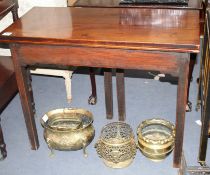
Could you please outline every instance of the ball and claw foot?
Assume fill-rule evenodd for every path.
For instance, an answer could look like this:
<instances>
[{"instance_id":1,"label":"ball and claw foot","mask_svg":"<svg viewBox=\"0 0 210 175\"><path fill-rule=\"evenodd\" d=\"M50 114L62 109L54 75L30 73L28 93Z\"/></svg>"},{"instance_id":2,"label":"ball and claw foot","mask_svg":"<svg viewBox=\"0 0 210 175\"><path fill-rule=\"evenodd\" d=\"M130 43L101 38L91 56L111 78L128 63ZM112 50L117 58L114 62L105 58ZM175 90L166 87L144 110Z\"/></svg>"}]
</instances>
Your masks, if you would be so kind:
<instances>
[{"instance_id":1,"label":"ball and claw foot","mask_svg":"<svg viewBox=\"0 0 210 175\"><path fill-rule=\"evenodd\" d=\"M0 147L1 155L0 160L2 160L6 158L7 157L6 144L1 144Z\"/></svg>"},{"instance_id":2,"label":"ball and claw foot","mask_svg":"<svg viewBox=\"0 0 210 175\"><path fill-rule=\"evenodd\" d=\"M198 162L202 167L206 167L207 165L205 161L198 161Z\"/></svg>"},{"instance_id":3,"label":"ball and claw foot","mask_svg":"<svg viewBox=\"0 0 210 175\"><path fill-rule=\"evenodd\" d=\"M186 105L186 112L191 112L192 110L192 104L189 100Z\"/></svg>"},{"instance_id":4,"label":"ball and claw foot","mask_svg":"<svg viewBox=\"0 0 210 175\"><path fill-rule=\"evenodd\" d=\"M91 95L88 100L88 103L91 105L95 105L97 102L97 97L92 95Z\"/></svg>"},{"instance_id":5,"label":"ball and claw foot","mask_svg":"<svg viewBox=\"0 0 210 175\"><path fill-rule=\"evenodd\" d=\"M201 105L201 101L199 100L198 100L195 110L198 111L200 110Z\"/></svg>"}]
</instances>

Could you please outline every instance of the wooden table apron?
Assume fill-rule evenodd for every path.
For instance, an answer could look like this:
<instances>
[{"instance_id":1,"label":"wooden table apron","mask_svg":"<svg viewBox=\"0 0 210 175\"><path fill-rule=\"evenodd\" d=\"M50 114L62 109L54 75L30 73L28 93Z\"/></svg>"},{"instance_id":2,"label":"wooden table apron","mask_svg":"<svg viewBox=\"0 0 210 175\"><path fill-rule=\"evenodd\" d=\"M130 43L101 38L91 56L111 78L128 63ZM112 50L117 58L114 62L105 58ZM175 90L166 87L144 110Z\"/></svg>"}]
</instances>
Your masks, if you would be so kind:
<instances>
[{"instance_id":1,"label":"wooden table apron","mask_svg":"<svg viewBox=\"0 0 210 175\"><path fill-rule=\"evenodd\" d=\"M176 123L176 134L174 156L174 167L179 167L181 158L183 141L185 117L185 103L187 94L189 59L189 53L183 53L163 52L151 51L146 51L112 48L100 48L81 46L55 45L23 44L10 44L16 75L23 110L28 132L28 135L31 143L32 149L38 149L39 145L35 123L33 107L31 103L31 92L32 90L30 82L30 73L27 68L28 66L49 65L61 65L84 66L92 67L115 68L130 69L151 70L155 70L170 74L174 76L178 77L177 100ZM105 57L107 59L100 59Z\"/></svg>"}]
</instances>

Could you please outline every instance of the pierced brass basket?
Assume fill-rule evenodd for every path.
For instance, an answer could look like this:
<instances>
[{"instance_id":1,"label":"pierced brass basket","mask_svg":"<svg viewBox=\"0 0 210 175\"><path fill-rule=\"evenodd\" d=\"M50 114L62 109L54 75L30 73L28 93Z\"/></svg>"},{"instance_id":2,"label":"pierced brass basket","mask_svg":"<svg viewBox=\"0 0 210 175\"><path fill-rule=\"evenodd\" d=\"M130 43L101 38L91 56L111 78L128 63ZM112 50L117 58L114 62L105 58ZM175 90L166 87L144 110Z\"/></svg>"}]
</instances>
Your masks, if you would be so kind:
<instances>
[{"instance_id":1,"label":"pierced brass basket","mask_svg":"<svg viewBox=\"0 0 210 175\"><path fill-rule=\"evenodd\" d=\"M95 133L95 131L92 125L93 121L93 117L92 113L84 109L74 108L65 108L63 109L57 109L50 111L43 116L41 122L41 123L44 128L44 137L47 144L50 149L52 150L54 149L63 151L70 150L76 150L83 149L84 155L87 156L85 149L91 142L93 140Z\"/></svg>"},{"instance_id":2,"label":"pierced brass basket","mask_svg":"<svg viewBox=\"0 0 210 175\"><path fill-rule=\"evenodd\" d=\"M132 162L136 154L136 146L132 129L128 124L121 122L114 122L109 124L108 124L102 129L100 137L98 141L95 146L98 154L102 159L105 164L109 167L114 168L123 168L129 166Z\"/></svg>"},{"instance_id":3,"label":"pierced brass basket","mask_svg":"<svg viewBox=\"0 0 210 175\"><path fill-rule=\"evenodd\" d=\"M175 133L175 129L173 124L168 121L161 119L155 118L157 119L151 119L143 121L138 127L137 129L138 141L138 146L140 150L145 156L154 161L160 161L167 157L170 154L174 147Z\"/></svg>"}]
</instances>

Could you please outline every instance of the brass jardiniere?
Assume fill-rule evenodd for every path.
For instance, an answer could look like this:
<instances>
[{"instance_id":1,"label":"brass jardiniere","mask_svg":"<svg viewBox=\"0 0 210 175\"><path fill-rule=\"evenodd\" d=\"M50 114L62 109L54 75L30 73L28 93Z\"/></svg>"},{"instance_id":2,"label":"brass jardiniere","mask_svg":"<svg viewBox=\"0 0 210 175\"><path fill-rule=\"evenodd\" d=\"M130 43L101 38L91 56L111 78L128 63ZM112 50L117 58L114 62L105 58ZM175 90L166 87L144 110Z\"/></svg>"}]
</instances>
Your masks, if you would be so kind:
<instances>
[{"instance_id":1,"label":"brass jardiniere","mask_svg":"<svg viewBox=\"0 0 210 175\"><path fill-rule=\"evenodd\" d=\"M50 149L52 150L54 149L63 151L72 150L78 150L83 149L84 155L87 156L85 149L91 142L93 140L95 133L94 127L92 125L93 121L93 117L92 113L84 109L74 108L65 108L63 109L57 109L50 111L43 116L41 122L41 123L44 128L44 137L47 144Z\"/></svg>"},{"instance_id":2,"label":"brass jardiniere","mask_svg":"<svg viewBox=\"0 0 210 175\"><path fill-rule=\"evenodd\" d=\"M109 124L108 124L102 129L100 137L98 141L95 146L98 154L102 159L105 164L109 167L114 168L122 168L126 167L131 164L136 154L136 146L132 129L128 124L121 122L114 122Z\"/></svg>"},{"instance_id":3,"label":"brass jardiniere","mask_svg":"<svg viewBox=\"0 0 210 175\"><path fill-rule=\"evenodd\" d=\"M167 157L170 154L174 147L175 134L175 130L174 125L170 122L163 119L155 118L153 119L149 119L144 121L139 125L137 129L138 141L138 146L140 150L145 156L154 161L160 161Z\"/></svg>"}]
</instances>

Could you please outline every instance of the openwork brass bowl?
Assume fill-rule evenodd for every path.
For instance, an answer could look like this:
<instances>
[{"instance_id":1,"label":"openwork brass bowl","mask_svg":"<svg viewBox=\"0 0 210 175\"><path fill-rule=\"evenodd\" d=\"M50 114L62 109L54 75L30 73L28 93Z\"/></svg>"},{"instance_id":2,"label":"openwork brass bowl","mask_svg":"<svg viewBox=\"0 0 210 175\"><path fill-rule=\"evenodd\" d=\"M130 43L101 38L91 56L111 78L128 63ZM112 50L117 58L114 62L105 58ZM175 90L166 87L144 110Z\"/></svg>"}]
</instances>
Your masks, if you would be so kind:
<instances>
[{"instance_id":1,"label":"openwork brass bowl","mask_svg":"<svg viewBox=\"0 0 210 175\"><path fill-rule=\"evenodd\" d=\"M137 130L138 140L138 145L140 150L145 156L154 161L160 161L167 157L173 149L174 147L175 133L175 129L173 124L168 121L161 119L150 119L144 121L139 125Z\"/></svg>"},{"instance_id":2,"label":"openwork brass bowl","mask_svg":"<svg viewBox=\"0 0 210 175\"><path fill-rule=\"evenodd\" d=\"M108 124L102 129L100 137L98 141L95 146L98 154L102 159L105 164L109 167L114 168L121 168L126 167L131 164L136 154L136 146L132 129L128 124L121 122L114 122L109 124Z\"/></svg>"},{"instance_id":3,"label":"openwork brass bowl","mask_svg":"<svg viewBox=\"0 0 210 175\"><path fill-rule=\"evenodd\" d=\"M46 142L51 150L55 149L64 151L67 150L78 150L83 149L85 157L87 154L85 150L85 149L90 143L93 139L95 134L95 131L92 125L93 121L93 117L92 113L86 110L77 108L65 108L63 109L57 109L50 111L43 116L41 122L41 123L44 128L44 137Z\"/></svg>"}]
</instances>

